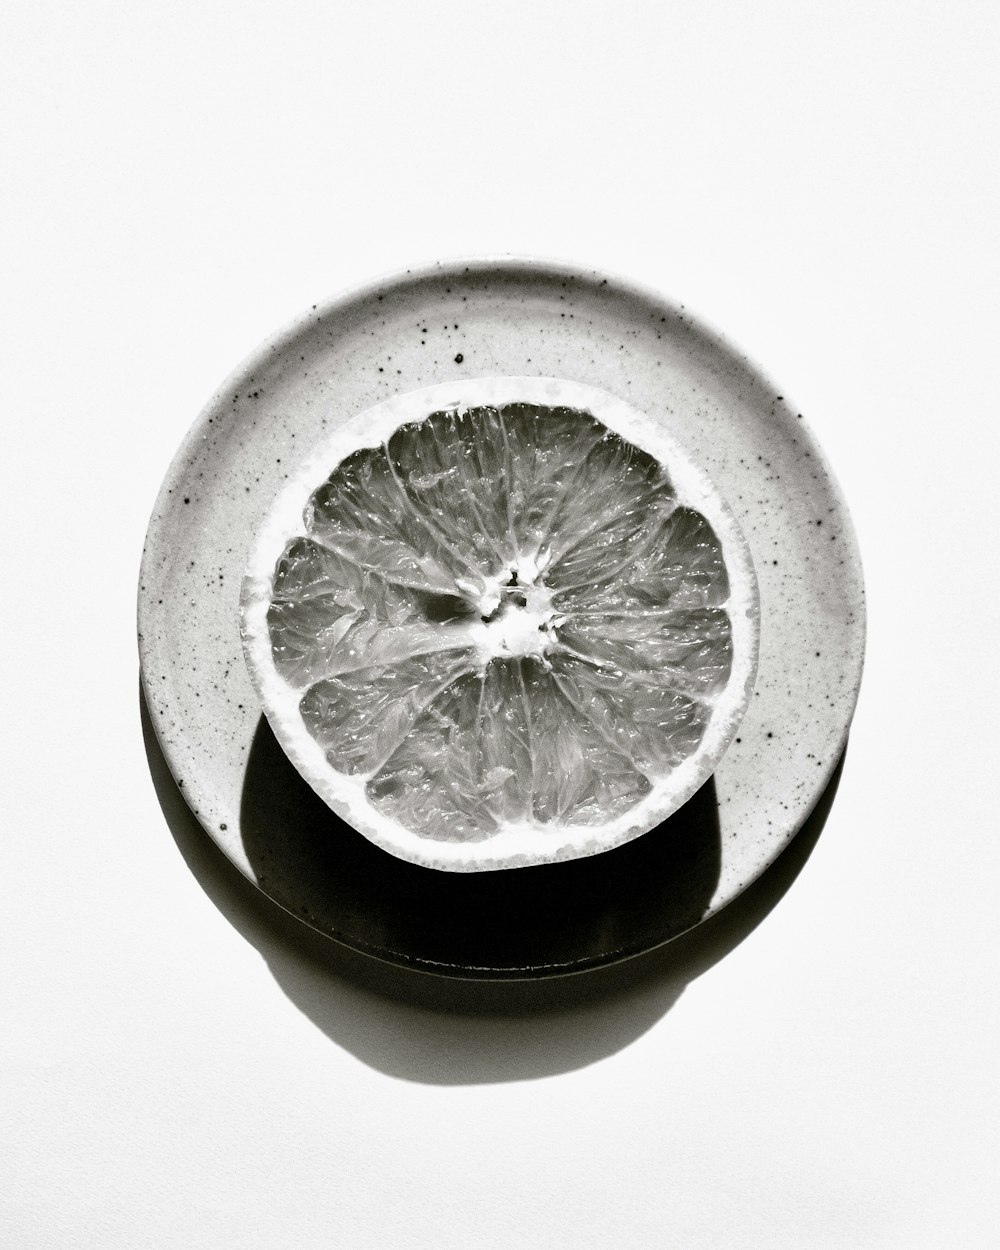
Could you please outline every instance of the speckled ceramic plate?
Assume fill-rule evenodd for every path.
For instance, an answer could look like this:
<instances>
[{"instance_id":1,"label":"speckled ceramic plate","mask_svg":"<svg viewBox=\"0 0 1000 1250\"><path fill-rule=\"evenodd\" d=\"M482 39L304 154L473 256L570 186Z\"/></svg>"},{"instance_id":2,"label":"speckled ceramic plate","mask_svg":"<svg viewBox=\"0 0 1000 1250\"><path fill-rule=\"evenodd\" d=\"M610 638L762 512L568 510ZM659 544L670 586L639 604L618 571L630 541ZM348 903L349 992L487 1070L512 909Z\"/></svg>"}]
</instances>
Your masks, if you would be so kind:
<instances>
[{"instance_id":1,"label":"speckled ceramic plate","mask_svg":"<svg viewBox=\"0 0 1000 1250\"><path fill-rule=\"evenodd\" d=\"M611 277L547 263L507 259L443 264L391 277L313 309L258 350L223 385L192 428L168 471L150 522L140 575L139 646L146 702L164 756L197 818L232 862L276 902L319 930L364 953L433 971L469 976L543 975L595 966L658 946L719 910L771 864L814 807L842 754L860 683L864 641L863 585L856 543L844 502L800 413L737 351L657 294ZM394 859L340 822L299 777L276 744L253 696L239 637L239 591L249 545L259 519L293 464L334 427L386 397L462 376L541 375L580 381L614 393L665 425L729 500L752 547L761 594L761 652L754 698L738 736L707 785L664 825L616 851L569 863L470 875L438 872Z\"/></svg>"}]
</instances>

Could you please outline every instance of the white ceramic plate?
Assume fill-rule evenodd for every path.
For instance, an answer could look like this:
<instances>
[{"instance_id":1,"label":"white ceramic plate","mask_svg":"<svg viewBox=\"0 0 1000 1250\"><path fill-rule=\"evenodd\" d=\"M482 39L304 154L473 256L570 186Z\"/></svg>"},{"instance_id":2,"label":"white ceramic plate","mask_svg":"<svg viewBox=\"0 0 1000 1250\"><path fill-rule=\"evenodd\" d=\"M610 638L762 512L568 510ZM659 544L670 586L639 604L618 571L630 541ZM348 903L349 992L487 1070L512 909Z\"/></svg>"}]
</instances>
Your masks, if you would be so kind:
<instances>
[{"instance_id":1,"label":"white ceramic plate","mask_svg":"<svg viewBox=\"0 0 1000 1250\"><path fill-rule=\"evenodd\" d=\"M255 352L222 386L191 429L169 469L150 521L140 574L139 643L144 688L153 726L171 771L201 823L235 866L280 904L350 946L400 962L468 975L519 975L589 966L657 945L724 906L771 864L816 804L843 751L859 687L864 645L864 595L859 557L847 510L815 441L794 406L736 350L657 294L615 278L548 263L503 259L441 264L397 275L314 308ZM436 918L420 916L423 895L440 911L445 889L453 912L490 883L442 885L443 873L399 863L325 817L300 790L267 736L243 660L239 631L239 592L249 546L259 519L293 465L337 425L389 396L452 379L488 375L554 375L605 389L661 421L731 504L751 545L761 594L761 652L754 698L737 738L716 770L709 823L701 796L699 887L680 908L662 891L630 932L607 936L607 909L627 909L627 871L617 901L597 899L583 872L608 877L628 847L597 857L570 877L565 864L479 876L506 879L493 901L507 910L531 894L545 869L546 892L563 882L595 909L590 927L578 906L565 931L582 934L575 946L542 919L533 949L530 916L510 949L477 939L476 920L490 911L483 899L435 938ZM648 845L628 862L644 877L652 839L663 839L670 823L638 840Z\"/></svg>"}]
</instances>

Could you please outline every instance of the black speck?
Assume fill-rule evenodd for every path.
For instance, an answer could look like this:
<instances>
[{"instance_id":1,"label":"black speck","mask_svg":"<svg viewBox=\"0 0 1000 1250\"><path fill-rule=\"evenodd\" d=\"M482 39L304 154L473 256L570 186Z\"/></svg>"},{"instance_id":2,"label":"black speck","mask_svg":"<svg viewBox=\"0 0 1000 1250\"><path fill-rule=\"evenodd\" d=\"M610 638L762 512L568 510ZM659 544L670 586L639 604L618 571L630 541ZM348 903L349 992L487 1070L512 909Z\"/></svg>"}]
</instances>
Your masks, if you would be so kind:
<instances>
[{"instance_id":1,"label":"black speck","mask_svg":"<svg viewBox=\"0 0 1000 1250\"><path fill-rule=\"evenodd\" d=\"M772 731L768 731L766 735L769 739L774 737L772 736L774 736Z\"/></svg>"},{"instance_id":2,"label":"black speck","mask_svg":"<svg viewBox=\"0 0 1000 1250\"><path fill-rule=\"evenodd\" d=\"M220 823L220 829L221 831L225 831L229 828L228 827L227 823L222 822L224 823Z\"/></svg>"},{"instance_id":3,"label":"black speck","mask_svg":"<svg viewBox=\"0 0 1000 1250\"><path fill-rule=\"evenodd\" d=\"M464 361L464 357L462 353L458 353L454 359L455 363L460 364Z\"/></svg>"},{"instance_id":4,"label":"black speck","mask_svg":"<svg viewBox=\"0 0 1000 1250\"><path fill-rule=\"evenodd\" d=\"M190 504L190 497L184 497L183 501L185 505L186 504Z\"/></svg>"}]
</instances>

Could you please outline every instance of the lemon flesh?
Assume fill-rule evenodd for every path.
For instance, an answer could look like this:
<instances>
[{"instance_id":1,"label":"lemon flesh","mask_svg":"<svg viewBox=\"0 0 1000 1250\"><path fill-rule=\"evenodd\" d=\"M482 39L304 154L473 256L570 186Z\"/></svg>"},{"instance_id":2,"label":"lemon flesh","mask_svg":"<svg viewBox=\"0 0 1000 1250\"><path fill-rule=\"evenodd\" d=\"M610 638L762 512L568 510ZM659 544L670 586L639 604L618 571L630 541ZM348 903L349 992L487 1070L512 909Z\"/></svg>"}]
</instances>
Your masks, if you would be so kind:
<instances>
[{"instance_id":1,"label":"lemon flesh","mask_svg":"<svg viewBox=\"0 0 1000 1250\"><path fill-rule=\"evenodd\" d=\"M730 510L661 429L611 395L572 383L542 379L488 379L401 396L343 427L299 472L277 501L254 547L243 590L243 629L248 665L280 742L318 792L357 828L394 853L428 866L465 870L515 866L603 851L649 829L682 803L711 771L739 723L751 689L758 645L756 588L749 553Z\"/></svg>"}]
</instances>

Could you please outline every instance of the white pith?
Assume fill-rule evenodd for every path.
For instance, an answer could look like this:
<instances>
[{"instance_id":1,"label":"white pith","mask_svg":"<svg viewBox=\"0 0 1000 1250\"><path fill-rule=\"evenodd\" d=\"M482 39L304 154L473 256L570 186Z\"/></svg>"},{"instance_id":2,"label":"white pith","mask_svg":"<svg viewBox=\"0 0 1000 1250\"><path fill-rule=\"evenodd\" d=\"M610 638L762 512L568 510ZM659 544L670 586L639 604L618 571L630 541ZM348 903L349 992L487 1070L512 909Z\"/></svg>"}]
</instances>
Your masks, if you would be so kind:
<instances>
[{"instance_id":1,"label":"white pith","mask_svg":"<svg viewBox=\"0 0 1000 1250\"><path fill-rule=\"evenodd\" d=\"M326 802L353 827L392 854L429 867L459 871L489 870L573 858L611 849L651 829L686 801L709 776L735 733L750 698L756 669L759 623L756 580L748 547L732 513L707 478L659 425L613 395L582 384L549 378L487 378L448 383L392 398L342 425L299 466L272 505L252 545L241 597L241 627L249 671L276 736L294 765ZM679 501L703 514L717 533L729 577L730 597L726 607L731 623L733 658L729 681L719 696L699 748L664 777L632 809L600 826L533 822L508 823L486 841L468 843L439 840L413 832L375 808L364 792L372 773L350 775L336 771L303 724L298 705L303 691L288 684L275 669L267 618L278 561L289 539L304 534L303 510L313 491L326 481L332 469L354 451L384 443L400 425L421 420L438 410L507 405L518 402L582 409L666 466ZM526 605L504 608L494 620L468 625L469 636L484 665L494 656L538 655L543 659L551 639L548 627L558 623L543 579L546 552L521 555L516 571ZM494 613L504 599L504 576L489 584L464 587L485 617Z\"/></svg>"}]
</instances>

